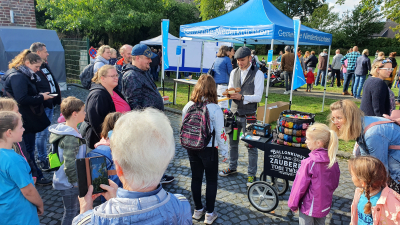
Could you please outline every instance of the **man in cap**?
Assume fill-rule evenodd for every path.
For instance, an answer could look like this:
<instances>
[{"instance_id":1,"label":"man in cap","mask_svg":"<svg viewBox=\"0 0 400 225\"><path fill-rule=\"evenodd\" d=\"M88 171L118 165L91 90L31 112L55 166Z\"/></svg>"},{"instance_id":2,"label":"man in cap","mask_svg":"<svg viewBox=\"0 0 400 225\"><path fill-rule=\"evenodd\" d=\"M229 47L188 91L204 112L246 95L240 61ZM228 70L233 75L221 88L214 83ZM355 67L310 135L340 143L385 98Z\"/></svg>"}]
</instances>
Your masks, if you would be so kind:
<instances>
[{"instance_id":1,"label":"man in cap","mask_svg":"<svg viewBox=\"0 0 400 225\"><path fill-rule=\"evenodd\" d=\"M162 111L164 110L163 99L158 90L150 73L150 63L152 62L152 58L156 57L157 55L153 53L147 45L143 44L138 44L133 47L131 52L132 58L132 64L127 64L124 71L124 75L122 79L122 94L124 95L127 102L130 106L132 110L136 109L140 109L149 107L153 107Z\"/></svg>"},{"instance_id":2,"label":"man in cap","mask_svg":"<svg viewBox=\"0 0 400 225\"><path fill-rule=\"evenodd\" d=\"M263 73L251 64L252 57L251 56L251 50L246 47L241 47L234 53L239 67L231 71L228 88L236 88L240 87L241 91L239 93L231 94L229 98L233 99L231 110L236 116L236 122L238 129L238 135L242 129L244 133L246 126L246 117L255 116L257 109L257 103L261 102L264 86L264 78ZM229 168L224 170L219 173L220 176L227 176L237 172L238 150L239 138L237 137L235 141L232 132L229 136L230 163ZM251 185L255 181L255 177L257 170L258 150L255 148L247 146L249 155L248 176L247 185Z\"/></svg>"},{"instance_id":3,"label":"man in cap","mask_svg":"<svg viewBox=\"0 0 400 225\"><path fill-rule=\"evenodd\" d=\"M148 107L152 107L157 109L163 112L164 108L163 99L158 91L151 74L150 73L150 64L153 58L157 56L157 54L153 53L147 45L143 44L138 44L133 47L131 52L132 58L132 64L128 64L125 66L124 73L122 81L122 94L124 95L127 102L130 106L132 110L139 109L143 109ZM161 183L170 183L174 180L174 176L169 176L164 174L160 182Z\"/></svg>"},{"instance_id":4,"label":"man in cap","mask_svg":"<svg viewBox=\"0 0 400 225\"><path fill-rule=\"evenodd\" d=\"M131 54L133 46L126 44L119 49L120 55L124 58L119 59L115 65L115 67L119 75L119 79L117 88L118 88L119 91L122 91L122 80L123 72L122 72L125 65L131 64L132 58Z\"/></svg>"},{"instance_id":5,"label":"man in cap","mask_svg":"<svg viewBox=\"0 0 400 225\"><path fill-rule=\"evenodd\" d=\"M283 74L285 78L286 92L285 90L284 94L289 94L291 89L291 85L293 72L294 62L294 53L291 53L291 49L290 46L286 46L285 49L285 54L282 55L281 64L281 68L283 72Z\"/></svg>"}]
</instances>

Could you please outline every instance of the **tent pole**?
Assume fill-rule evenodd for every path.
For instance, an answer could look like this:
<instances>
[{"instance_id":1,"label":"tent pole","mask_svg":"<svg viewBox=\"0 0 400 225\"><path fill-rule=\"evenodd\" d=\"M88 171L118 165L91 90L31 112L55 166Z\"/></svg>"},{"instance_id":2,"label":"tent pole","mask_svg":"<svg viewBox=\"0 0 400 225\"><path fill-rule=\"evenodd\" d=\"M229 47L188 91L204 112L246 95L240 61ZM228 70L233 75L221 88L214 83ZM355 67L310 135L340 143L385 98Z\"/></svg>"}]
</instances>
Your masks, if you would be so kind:
<instances>
[{"instance_id":1,"label":"tent pole","mask_svg":"<svg viewBox=\"0 0 400 225\"><path fill-rule=\"evenodd\" d=\"M266 88L265 103L263 119L263 123L265 123L266 111L267 111L268 95L270 82L270 78L272 63L268 65L268 71L267 84ZM271 43L271 50L273 50L273 44L274 40L272 38Z\"/></svg>"},{"instance_id":2,"label":"tent pole","mask_svg":"<svg viewBox=\"0 0 400 225\"><path fill-rule=\"evenodd\" d=\"M202 45L201 58L201 62L200 75L203 74L203 62L204 48L204 41L202 41Z\"/></svg>"},{"instance_id":3,"label":"tent pole","mask_svg":"<svg viewBox=\"0 0 400 225\"><path fill-rule=\"evenodd\" d=\"M165 70L164 65L164 60L162 63L162 72L161 83L163 91L163 96L165 96L164 89L164 72ZM161 44L161 48L163 48L164 44L163 35L163 25L162 23L163 19L161 19L161 40L162 40ZM164 54L164 50L162 53Z\"/></svg>"},{"instance_id":4,"label":"tent pole","mask_svg":"<svg viewBox=\"0 0 400 225\"><path fill-rule=\"evenodd\" d=\"M181 51L178 57L177 71L176 75L176 79L180 78L179 77L179 71L180 63L182 52L183 51L181 47ZM174 99L173 103L174 105L176 104L177 90L177 84L178 83L174 82L175 87L174 90L175 88L174 95ZM181 46L181 36L179 39L179 46Z\"/></svg>"},{"instance_id":5,"label":"tent pole","mask_svg":"<svg viewBox=\"0 0 400 225\"><path fill-rule=\"evenodd\" d=\"M321 113L322 111L323 113L324 109L325 98L326 92L327 77L329 64L330 59L330 55L331 45L329 47L328 53L327 68L326 66L325 81L324 88L323 101ZM331 73L331 75L333 75L335 74L332 74L332 70ZM341 77L337 78L340 79L340 78Z\"/></svg>"}]
</instances>

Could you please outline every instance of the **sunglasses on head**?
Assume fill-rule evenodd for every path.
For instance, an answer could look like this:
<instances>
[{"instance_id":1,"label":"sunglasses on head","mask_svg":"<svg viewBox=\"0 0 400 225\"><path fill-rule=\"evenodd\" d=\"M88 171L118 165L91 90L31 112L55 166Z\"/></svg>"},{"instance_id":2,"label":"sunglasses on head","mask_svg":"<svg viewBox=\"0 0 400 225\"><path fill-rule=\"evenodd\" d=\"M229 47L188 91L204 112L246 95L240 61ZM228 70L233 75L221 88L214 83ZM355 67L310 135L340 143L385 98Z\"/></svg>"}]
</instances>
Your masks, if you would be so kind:
<instances>
[{"instance_id":1,"label":"sunglasses on head","mask_svg":"<svg viewBox=\"0 0 400 225\"><path fill-rule=\"evenodd\" d=\"M382 61L382 64L388 63L392 63L393 62L389 59L386 59Z\"/></svg>"}]
</instances>

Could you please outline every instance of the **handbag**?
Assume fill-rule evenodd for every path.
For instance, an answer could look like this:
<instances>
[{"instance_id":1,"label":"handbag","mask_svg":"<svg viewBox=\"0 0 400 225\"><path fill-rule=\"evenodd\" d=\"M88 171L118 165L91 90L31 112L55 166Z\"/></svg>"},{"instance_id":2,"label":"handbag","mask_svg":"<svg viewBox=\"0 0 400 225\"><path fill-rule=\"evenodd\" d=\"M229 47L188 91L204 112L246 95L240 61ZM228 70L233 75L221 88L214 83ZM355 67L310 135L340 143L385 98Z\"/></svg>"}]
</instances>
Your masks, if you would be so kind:
<instances>
[{"instance_id":1,"label":"handbag","mask_svg":"<svg viewBox=\"0 0 400 225\"><path fill-rule=\"evenodd\" d=\"M50 165L50 169L53 171L54 170L58 170L59 168L63 163L64 162L60 162L59 155L58 146L60 139L59 139L52 143L52 150L48 155L48 160Z\"/></svg>"},{"instance_id":2,"label":"handbag","mask_svg":"<svg viewBox=\"0 0 400 225\"><path fill-rule=\"evenodd\" d=\"M215 75L215 71L213 70L215 62L216 61L214 61L211 68L208 70L207 74L212 76L213 78Z\"/></svg>"}]
</instances>

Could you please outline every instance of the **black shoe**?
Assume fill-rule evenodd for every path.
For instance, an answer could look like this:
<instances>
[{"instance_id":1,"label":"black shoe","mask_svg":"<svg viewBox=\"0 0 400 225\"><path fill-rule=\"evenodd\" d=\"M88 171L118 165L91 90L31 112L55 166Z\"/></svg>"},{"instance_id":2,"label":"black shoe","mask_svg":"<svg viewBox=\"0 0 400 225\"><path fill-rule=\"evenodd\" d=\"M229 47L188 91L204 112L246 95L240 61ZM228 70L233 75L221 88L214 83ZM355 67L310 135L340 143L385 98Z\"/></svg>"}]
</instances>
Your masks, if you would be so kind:
<instances>
[{"instance_id":1,"label":"black shoe","mask_svg":"<svg viewBox=\"0 0 400 225\"><path fill-rule=\"evenodd\" d=\"M44 186L53 184L52 183L52 180L47 179L43 177L44 178L39 179L36 181L36 185L40 185Z\"/></svg>"},{"instance_id":2,"label":"black shoe","mask_svg":"<svg viewBox=\"0 0 400 225\"><path fill-rule=\"evenodd\" d=\"M38 160L37 163L39 167L40 167L42 171L47 172L51 171L50 170L50 167L49 162L50 161L46 160L41 161L43 160Z\"/></svg>"},{"instance_id":3,"label":"black shoe","mask_svg":"<svg viewBox=\"0 0 400 225\"><path fill-rule=\"evenodd\" d=\"M165 184L170 183L174 181L174 177L172 176L164 175L161 180L160 182L161 184Z\"/></svg>"}]
</instances>

